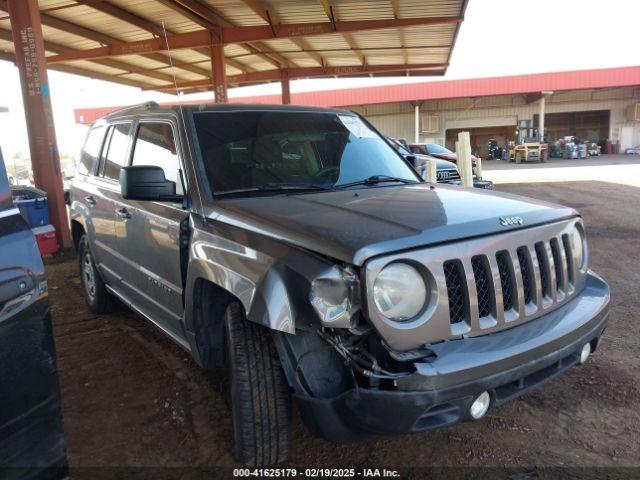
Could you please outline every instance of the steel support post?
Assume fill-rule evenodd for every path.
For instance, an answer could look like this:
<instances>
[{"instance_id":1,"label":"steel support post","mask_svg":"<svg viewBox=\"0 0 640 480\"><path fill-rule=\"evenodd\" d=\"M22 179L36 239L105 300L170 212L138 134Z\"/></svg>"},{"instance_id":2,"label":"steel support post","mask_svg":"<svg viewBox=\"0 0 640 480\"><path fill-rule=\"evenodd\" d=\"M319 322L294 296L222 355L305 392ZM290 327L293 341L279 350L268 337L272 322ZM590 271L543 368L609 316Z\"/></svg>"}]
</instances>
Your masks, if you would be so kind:
<instances>
[{"instance_id":1,"label":"steel support post","mask_svg":"<svg viewBox=\"0 0 640 480\"><path fill-rule=\"evenodd\" d=\"M47 192L50 217L52 223L56 230L58 243L64 247L68 247L72 245L64 194L62 177L53 118L42 30L37 0L7 0L13 40L15 47L16 64L19 70L30 149L31 160L36 187L43 189Z\"/></svg>"},{"instance_id":2,"label":"steel support post","mask_svg":"<svg viewBox=\"0 0 640 480\"><path fill-rule=\"evenodd\" d=\"M290 82L289 73L284 69L281 74L281 82L282 100L282 104L291 104Z\"/></svg>"},{"instance_id":3,"label":"steel support post","mask_svg":"<svg viewBox=\"0 0 640 480\"><path fill-rule=\"evenodd\" d=\"M214 41L211 46L212 80L216 103L228 103L227 88L227 81L225 69L224 49L224 45L216 41Z\"/></svg>"}]
</instances>

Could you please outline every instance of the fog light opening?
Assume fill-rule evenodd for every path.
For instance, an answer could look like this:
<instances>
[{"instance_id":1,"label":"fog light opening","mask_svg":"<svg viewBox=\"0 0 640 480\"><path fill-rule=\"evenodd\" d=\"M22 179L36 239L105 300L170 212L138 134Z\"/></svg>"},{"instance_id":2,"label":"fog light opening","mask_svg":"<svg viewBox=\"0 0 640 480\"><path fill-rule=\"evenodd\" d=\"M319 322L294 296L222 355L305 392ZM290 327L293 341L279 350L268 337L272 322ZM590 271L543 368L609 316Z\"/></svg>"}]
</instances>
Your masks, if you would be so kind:
<instances>
[{"instance_id":1,"label":"fog light opening","mask_svg":"<svg viewBox=\"0 0 640 480\"><path fill-rule=\"evenodd\" d=\"M592 352L591 345L588 341L588 343L584 344L581 350L580 354L580 358L579 362L580 364L584 364L586 362Z\"/></svg>"},{"instance_id":2,"label":"fog light opening","mask_svg":"<svg viewBox=\"0 0 640 480\"><path fill-rule=\"evenodd\" d=\"M487 412L491 403L491 399L489 393L485 391L478 396L474 401L471 406L469 410L470 415L473 419L478 420L482 418Z\"/></svg>"}]
</instances>

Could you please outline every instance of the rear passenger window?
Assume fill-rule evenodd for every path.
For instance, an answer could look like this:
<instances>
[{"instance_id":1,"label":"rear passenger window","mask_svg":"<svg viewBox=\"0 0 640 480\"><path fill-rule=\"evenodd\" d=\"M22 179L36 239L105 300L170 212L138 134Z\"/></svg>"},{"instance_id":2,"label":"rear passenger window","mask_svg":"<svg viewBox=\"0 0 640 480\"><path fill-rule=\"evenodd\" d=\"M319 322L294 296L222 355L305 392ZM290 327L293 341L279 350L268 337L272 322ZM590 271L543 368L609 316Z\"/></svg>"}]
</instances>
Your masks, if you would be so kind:
<instances>
[{"instance_id":1,"label":"rear passenger window","mask_svg":"<svg viewBox=\"0 0 640 480\"><path fill-rule=\"evenodd\" d=\"M146 165L159 166L164 170L165 178L176 183L176 193L180 195L184 193L179 173L180 169L180 165L175 143L172 125L164 122L145 122L140 124L135 142L132 165L137 166Z\"/></svg>"},{"instance_id":2,"label":"rear passenger window","mask_svg":"<svg viewBox=\"0 0 640 480\"><path fill-rule=\"evenodd\" d=\"M81 153L80 160L77 167L77 173L81 175L87 175L92 173L103 142L105 131L105 126L100 126L90 130Z\"/></svg>"},{"instance_id":3,"label":"rear passenger window","mask_svg":"<svg viewBox=\"0 0 640 480\"><path fill-rule=\"evenodd\" d=\"M102 155L101 175L106 178L118 181L121 167L126 165L127 159L127 153L129 142L130 124L117 124L109 128Z\"/></svg>"}]
</instances>

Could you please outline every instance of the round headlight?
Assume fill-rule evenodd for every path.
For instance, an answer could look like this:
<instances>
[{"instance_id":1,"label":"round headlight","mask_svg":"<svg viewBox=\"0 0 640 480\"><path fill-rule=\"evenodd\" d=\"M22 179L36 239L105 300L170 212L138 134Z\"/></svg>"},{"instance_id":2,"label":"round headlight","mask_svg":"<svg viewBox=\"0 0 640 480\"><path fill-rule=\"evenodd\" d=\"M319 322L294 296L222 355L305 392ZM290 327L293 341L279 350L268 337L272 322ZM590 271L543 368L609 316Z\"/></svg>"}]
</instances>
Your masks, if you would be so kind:
<instances>
[{"instance_id":1,"label":"round headlight","mask_svg":"<svg viewBox=\"0 0 640 480\"><path fill-rule=\"evenodd\" d=\"M581 229L576 228L573 233L573 248L578 269L583 270L585 267L585 240L584 235Z\"/></svg>"},{"instance_id":2,"label":"round headlight","mask_svg":"<svg viewBox=\"0 0 640 480\"><path fill-rule=\"evenodd\" d=\"M373 299L378 310L386 317L395 321L403 321L415 317L423 308L426 300L427 290L423 276L413 267L404 263L394 263L384 268L378 275L374 282L373 289Z\"/></svg>"}]
</instances>

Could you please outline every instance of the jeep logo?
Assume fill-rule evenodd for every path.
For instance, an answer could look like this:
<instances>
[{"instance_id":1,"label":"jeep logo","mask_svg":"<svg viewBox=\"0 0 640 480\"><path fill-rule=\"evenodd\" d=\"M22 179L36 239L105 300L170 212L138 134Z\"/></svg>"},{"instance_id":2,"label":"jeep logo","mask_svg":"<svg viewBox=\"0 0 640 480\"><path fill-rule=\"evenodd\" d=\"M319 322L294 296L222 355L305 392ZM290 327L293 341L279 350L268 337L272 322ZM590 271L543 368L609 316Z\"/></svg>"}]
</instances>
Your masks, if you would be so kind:
<instances>
[{"instance_id":1,"label":"jeep logo","mask_svg":"<svg viewBox=\"0 0 640 480\"><path fill-rule=\"evenodd\" d=\"M521 225L525 222L523 220L521 217L517 216L513 216L511 217L500 217L499 222L500 220L500 225L504 226Z\"/></svg>"}]
</instances>

